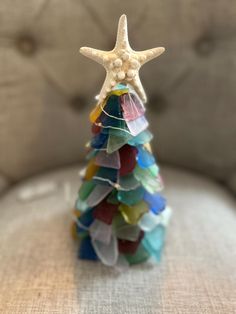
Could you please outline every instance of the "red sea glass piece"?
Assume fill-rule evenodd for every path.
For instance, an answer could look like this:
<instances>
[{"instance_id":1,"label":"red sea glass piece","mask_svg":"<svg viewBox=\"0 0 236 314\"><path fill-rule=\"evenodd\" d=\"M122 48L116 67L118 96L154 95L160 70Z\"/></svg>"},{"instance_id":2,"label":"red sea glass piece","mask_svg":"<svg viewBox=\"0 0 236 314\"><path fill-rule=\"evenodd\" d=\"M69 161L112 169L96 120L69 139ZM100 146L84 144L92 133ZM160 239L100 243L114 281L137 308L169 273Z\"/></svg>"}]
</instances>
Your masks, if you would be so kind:
<instances>
[{"instance_id":1,"label":"red sea glass piece","mask_svg":"<svg viewBox=\"0 0 236 314\"><path fill-rule=\"evenodd\" d=\"M118 204L114 204L108 203L104 200L96 207L95 208L93 212L93 216L94 218L102 221L107 224L111 224L114 216L116 213L118 209Z\"/></svg>"},{"instance_id":2,"label":"red sea glass piece","mask_svg":"<svg viewBox=\"0 0 236 314\"><path fill-rule=\"evenodd\" d=\"M136 251L141 241L144 236L144 232L142 231L141 230L139 237L137 241L121 240L120 238L118 241L118 248L120 253L127 254L134 254Z\"/></svg>"},{"instance_id":3,"label":"red sea glass piece","mask_svg":"<svg viewBox=\"0 0 236 314\"><path fill-rule=\"evenodd\" d=\"M120 165L121 163L120 171L120 175L122 176L132 172L135 167L137 161L136 160L137 152L137 148L126 144L121 148L119 149L120 159Z\"/></svg>"},{"instance_id":4,"label":"red sea glass piece","mask_svg":"<svg viewBox=\"0 0 236 314\"><path fill-rule=\"evenodd\" d=\"M97 125L95 124L96 123L92 124L91 130L93 134L99 134L101 130L101 127Z\"/></svg>"}]
</instances>

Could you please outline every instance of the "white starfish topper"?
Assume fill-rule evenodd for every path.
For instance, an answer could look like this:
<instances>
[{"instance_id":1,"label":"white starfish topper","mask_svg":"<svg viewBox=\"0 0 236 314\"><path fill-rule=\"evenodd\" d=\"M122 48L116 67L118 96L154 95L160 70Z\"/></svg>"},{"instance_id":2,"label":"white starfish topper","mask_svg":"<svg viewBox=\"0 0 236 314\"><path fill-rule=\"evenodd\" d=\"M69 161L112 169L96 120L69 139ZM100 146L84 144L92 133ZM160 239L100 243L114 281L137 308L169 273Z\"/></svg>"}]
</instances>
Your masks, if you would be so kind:
<instances>
[{"instance_id":1,"label":"white starfish topper","mask_svg":"<svg viewBox=\"0 0 236 314\"><path fill-rule=\"evenodd\" d=\"M87 57L92 59L100 64L105 68L106 72L106 77L103 85L99 95L99 102L102 102L106 97L107 93L111 91L114 86L119 83L123 83L132 85L144 103L147 101L146 95L139 77L139 70L142 65L151 60L157 57L162 54L165 50L165 48L161 47L154 48L142 51L134 51L130 46L128 38L127 19L126 15L124 14L120 17L118 26L116 42L114 49L110 51L99 50L87 47L81 47L80 52Z\"/></svg>"}]
</instances>

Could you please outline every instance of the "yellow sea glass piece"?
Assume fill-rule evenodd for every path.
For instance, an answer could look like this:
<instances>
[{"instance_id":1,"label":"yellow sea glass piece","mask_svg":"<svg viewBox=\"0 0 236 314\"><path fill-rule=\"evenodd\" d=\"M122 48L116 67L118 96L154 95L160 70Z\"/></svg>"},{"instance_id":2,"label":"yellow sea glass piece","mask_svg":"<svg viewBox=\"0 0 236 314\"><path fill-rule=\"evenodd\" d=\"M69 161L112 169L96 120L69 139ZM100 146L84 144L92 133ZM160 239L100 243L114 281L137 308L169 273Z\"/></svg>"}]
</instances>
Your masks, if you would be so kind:
<instances>
[{"instance_id":1,"label":"yellow sea glass piece","mask_svg":"<svg viewBox=\"0 0 236 314\"><path fill-rule=\"evenodd\" d=\"M84 179L87 180L91 180L99 168L99 166L94 163L94 158L90 160L86 169L86 171Z\"/></svg>"},{"instance_id":2,"label":"yellow sea glass piece","mask_svg":"<svg viewBox=\"0 0 236 314\"><path fill-rule=\"evenodd\" d=\"M106 99L102 102L97 104L96 106L91 112L89 116L90 121L91 123L95 123L98 118L102 112L102 110L104 107L106 103Z\"/></svg>"},{"instance_id":3,"label":"yellow sea glass piece","mask_svg":"<svg viewBox=\"0 0 236 314\"><path fill-rule=\"evenodd\" d=\"M121 204L119 207L119 209L125 221L129 224L133 224L133 225L137 224L140 219L144 213L148 212L149 210L147 203L146 203L143 201L141 201L133 206L129 206L125 204Z\"/></svg>"},{"instance_id":4,"label":"yellow sea glass piece","mask_svg":"<svg viewBox=\"0 0 236 314\"><path fill-rule=\"evenodd\" d=\"M73 221L71 225L71 234L73 239L77 240L78 238L77 232L76 228L77 230L76 222Z\"/></svg>"}]
</instances>

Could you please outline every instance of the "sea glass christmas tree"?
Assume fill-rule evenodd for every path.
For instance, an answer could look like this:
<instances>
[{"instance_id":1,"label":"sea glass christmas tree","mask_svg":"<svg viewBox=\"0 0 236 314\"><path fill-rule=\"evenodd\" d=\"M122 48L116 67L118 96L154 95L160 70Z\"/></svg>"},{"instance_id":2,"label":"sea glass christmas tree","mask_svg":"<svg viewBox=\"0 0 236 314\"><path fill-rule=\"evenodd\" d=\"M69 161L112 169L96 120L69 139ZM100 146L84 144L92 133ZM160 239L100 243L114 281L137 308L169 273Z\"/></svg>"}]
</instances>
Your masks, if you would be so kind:
<instances>
[{"instance_id":1,"label":"sea glass christmas tree","mask_svg":"<svg viewBox=\"0 0 236 314\"><path fill-rule=\"evenodd\" d=\"M148 129L148 122L145 117L145 108L146 96L139 77L139 69L145 63L158 56L164 52L164 48L160 47L142 51L135 51L131 49L128 39L126 15L121 15L119 22L116 42L114 50L104 51L86 47L80 49L81 53L104 66L106 70L106 78L98 98L98 103L90 115L90 120L92 124L92 138L88 145L89 151L87 156L88 164L83 174L82 184L79 191L75 207L75 221L73 225L73 233L79 240L79 259L99 260L104 264L109 266L122 267L143 262L149 259L159 262L164 241L166 228L171 212L170 208L166 204L166 200L159 192L164 188L156 161L152 153L150 142L153 136Z\"/></svg>"}]
</instances>

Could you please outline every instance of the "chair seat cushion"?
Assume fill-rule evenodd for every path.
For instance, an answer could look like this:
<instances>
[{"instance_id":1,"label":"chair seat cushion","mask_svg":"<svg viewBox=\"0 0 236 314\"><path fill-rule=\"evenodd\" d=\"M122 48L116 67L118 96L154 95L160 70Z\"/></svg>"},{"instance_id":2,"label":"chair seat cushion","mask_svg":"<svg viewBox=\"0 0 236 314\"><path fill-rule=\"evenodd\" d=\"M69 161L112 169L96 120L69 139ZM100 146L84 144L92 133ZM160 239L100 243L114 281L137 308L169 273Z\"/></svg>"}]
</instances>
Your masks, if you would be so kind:
<instances>
[{"instance_id":1,"label":"chair seat cushion","mask_svg":"<svg viewBox=\"0 0 236 314\"><path fill-rule=\"evenodd\" d=\"M184 313L188 314L195 313L236 313L236 212L234 199L226 190L209 179L177 169L162 167L162 175L166 185L165 194L174 213L168 230L166 245L161 263L155 266L144 264L131 267L127 272L121 274L96 262L77 260L77 244L70 235L71 216L73 204L79 187L78 166L55 171L26 181L11 189L0 201L0 313L25 313L72 313L107 314Z\"/></svg>"}]
</instances>

